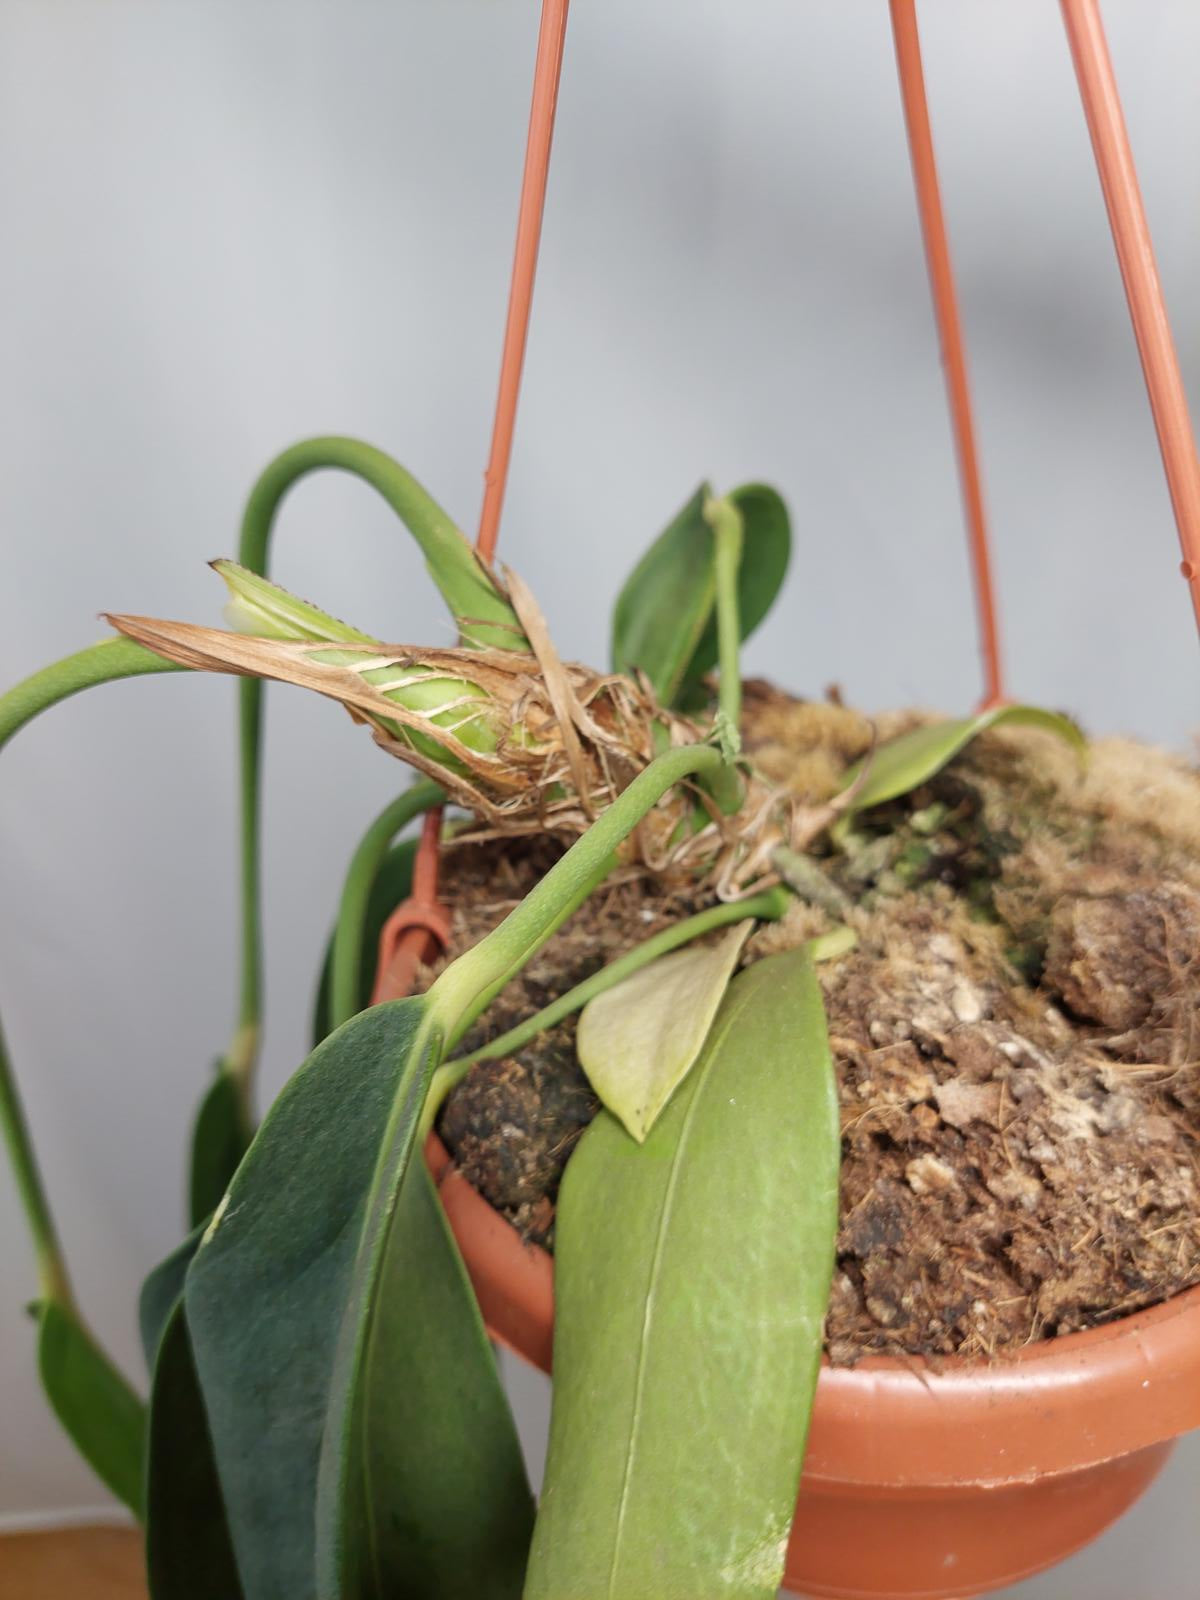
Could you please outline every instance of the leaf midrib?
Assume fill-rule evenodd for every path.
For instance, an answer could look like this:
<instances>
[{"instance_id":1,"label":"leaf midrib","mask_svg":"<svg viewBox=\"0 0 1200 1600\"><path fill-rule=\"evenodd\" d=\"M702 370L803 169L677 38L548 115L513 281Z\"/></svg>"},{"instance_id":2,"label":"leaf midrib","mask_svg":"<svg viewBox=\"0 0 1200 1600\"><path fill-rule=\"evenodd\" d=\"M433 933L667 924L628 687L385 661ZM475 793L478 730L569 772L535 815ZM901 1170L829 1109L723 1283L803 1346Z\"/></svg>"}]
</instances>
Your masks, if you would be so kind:
<instances>
[{"instance_id":1,"label":"leaf midrib","mask_svg":"<svg viewBox=\"0 0 1200 1600\"><path fill-rule=\"evenodd\" d=\"M659 1217L654 1249L649 1270L646 1303L638 1351L630 1429L630 1445L627 1452L618 1501L613 1545L606 1595L608 1600L615 1600L615 1586L631 1480L636 1460L646 1373L646 1352L656 1307L655 1284L665 1245L667 1224L674 1204L682 1161L704 1085L727 1035L745 1002L735 998L718 1033L715 1026L705 1049L703 1064L699 1067L697 1080L679 1137Z\"/></svg>"}]
</instances>

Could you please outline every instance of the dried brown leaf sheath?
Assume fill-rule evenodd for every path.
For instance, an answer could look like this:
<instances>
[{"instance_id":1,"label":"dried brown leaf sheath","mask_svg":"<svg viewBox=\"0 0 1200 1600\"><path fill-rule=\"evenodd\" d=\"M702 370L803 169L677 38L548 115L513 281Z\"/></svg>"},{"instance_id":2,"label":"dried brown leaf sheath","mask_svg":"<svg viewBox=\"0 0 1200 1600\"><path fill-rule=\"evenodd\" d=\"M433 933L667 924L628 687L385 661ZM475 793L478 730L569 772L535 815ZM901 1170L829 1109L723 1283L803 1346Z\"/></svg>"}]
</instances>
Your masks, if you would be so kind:
<instances>
[{"instance_id":1,"label":"dried brown leaf sheath","mask_svg":"<svg viewBox=\"0 0 1200 1600\"><path fill-rule=\"evenodd\" d=\"M534 628L536 655L508 651L272 641L185 623L131 616L109 616L114 628L165 658L195 670L261 677L310 689L342 703L354 719L369 726L378 744L444 785L453 799L477 815L487 831L511 834L538 832L580 833L657 754L656 727L673 744L694 742L704 736L695 724L660 709L640 686L622 675L600 674L578 664L559 662L543 629ZM634 856L659 871L666 865L688 803L669 796L640 829ZM696 838L684 848L688 860L695 860Z\"/></svg>"}]
</instances>

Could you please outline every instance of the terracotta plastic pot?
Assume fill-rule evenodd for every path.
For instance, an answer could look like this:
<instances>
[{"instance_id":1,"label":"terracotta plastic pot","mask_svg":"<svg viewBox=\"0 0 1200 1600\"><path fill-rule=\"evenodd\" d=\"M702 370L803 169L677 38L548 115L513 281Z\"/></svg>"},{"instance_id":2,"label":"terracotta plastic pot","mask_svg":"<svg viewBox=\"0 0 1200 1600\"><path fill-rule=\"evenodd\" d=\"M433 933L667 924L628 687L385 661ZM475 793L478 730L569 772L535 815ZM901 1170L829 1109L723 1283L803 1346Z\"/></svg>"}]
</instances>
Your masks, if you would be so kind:
<instances>
[{"instance_id":1,"label":"terracotta plastic pot","mask_svg":"<svg viewBox=\"0 0 1200 1600\"><path fill-rule=\"evenodd\" d=\"M822 1371L787 1565L786 1586L801 1594L845 1600L958 1600L1018 1581L1060 1561L1101 1533L1138 1498L1162 1468L1178 1436L1200 1425L1200 1288L1150 1311L1134 1314L1095 1330L1035 1344L989 1365L949 1359L939 1369L882 1359ZM492 1337L548 1373L552 1364L553 1266L546 1251L524 1245L515 1230L466 1183L435 1139L426 1152Z\"/></svg>"}]
</instances>

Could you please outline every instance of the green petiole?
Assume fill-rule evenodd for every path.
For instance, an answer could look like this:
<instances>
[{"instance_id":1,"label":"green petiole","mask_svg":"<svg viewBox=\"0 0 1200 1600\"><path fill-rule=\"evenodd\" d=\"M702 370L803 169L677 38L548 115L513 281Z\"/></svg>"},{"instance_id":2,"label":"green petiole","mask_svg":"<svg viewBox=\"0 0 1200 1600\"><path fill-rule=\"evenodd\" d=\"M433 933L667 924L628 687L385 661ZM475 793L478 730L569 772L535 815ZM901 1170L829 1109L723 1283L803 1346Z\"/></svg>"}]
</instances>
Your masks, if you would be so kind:
<instances>
[{"instance_id":1,"label":"green petiole","mask_svg":"<svg viewBox=\"0 0 1200 1600\"><path fill-rule=\"evenodd\" d=\"M666 752L644 769L495 930L450 966L428 990L428 1031L439 1032L451 1048L539 947L570 917L615 866L617 848L669 789L692 776L702 781L723 765L721 753L712 745L689 745Z\"/></svg>"},{"instance_id":2,"label":"green petiole","mask_svg":"<svg viewBox=\"0 0 1200 1600\"><path fill-rule=\"evenodd\" d=\"M715 551L715 606L718 640L719 689L717 733L727 759L732 761L740 751L741 696L740 655L741 630L739 612L738 579L742 555L744 532L742 515L731 499L712 497L705 504L704 515L713 532Z\"/></svg>"},{"instance_id":3,"label":"green petiole","mask_svg":"<svg viewBox=\"0 0 1200 1600\"><path fill-rule=\"evenodd\" d=\"M184 670L130 640L119 638L110 638L67 657L31 675L0 697L0 749L17 732L46 709L93 686L136 676Z\"/></svg>"},{"instance_id":4,"label":"green petiole","mask_svg":"<svg viewBox=\"0 0 1200 1600\"><path fill-rule=\"evenodd\" d=\"M0 1119L15 1181L33 1241L39 1280L40 1298L74 1311L74 1299L64 1257L15 1081L4 1038L0 1033Z\"/></svg>"},{"instance_id":5,"label":"green petiole","mask_svg":"<svg viewBox=\"0 0 1200 1600\"><path fill-rule=\"evenodd\" d=\"M91 687L124 678L182 670L131 641L112 638L74 654L28 677L0 698L0 747L43 711ZM0 1035L0 1119L17 1186L35 1249L42 1297L66 1309L74 1309L68 1273L5 1044Z\"/></svg>"},{"instance_id":6,"label":"green petiole","mask_svg":"<svg viewBox=\"0 0 1200 1600\"><path fill-rule=\"evenodd\" d=\"M444 1100L475 1063L510 1054L627 977L666 954L721 927L747 919L774 920L783 915L792 897L788 890L778 886L742 901L721 903L661 931L612 962L521 1023L467 1055L442 1065L433 1076L426 1104L421 1133L430 1129Z\"/></svg>"}]
</instances>

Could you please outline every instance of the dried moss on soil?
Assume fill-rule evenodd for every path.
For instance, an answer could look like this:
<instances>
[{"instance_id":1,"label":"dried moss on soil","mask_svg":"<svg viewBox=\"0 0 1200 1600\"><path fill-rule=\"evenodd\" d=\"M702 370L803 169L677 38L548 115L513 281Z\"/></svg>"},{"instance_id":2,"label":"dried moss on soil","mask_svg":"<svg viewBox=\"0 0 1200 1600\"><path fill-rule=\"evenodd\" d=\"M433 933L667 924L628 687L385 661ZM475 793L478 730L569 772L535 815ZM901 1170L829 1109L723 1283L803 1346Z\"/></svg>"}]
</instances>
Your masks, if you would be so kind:
<instances>
[{"instance_id":1,"label":"dried moss on soil","mask_svg":"<svg viewBox=\"0 0 1200 1600\"><path fill-rule=\"evenodd\" d=\"M855 952L820 969L838 1073L843 1129L842 1218L826 1341L834 1361L852 1362L868 1352L977 1355L1082 1328L1168 1297L1200 1279L1200 779L1187 764L1126 740L1098 740L1083 773L1063 745L1041 732L993 730L922 791L864 818L851 847L820 862L860 940ZM511 1058L479 1065L444 1107L440 1131L469 1179L533 1241L552 1244L554 1192L572 1146L599 1107L575 1061L573 1019ZM494 1007L472 1043L499 1033L643 938L697 907L682 895L664 903L637 879L604 889L550 943ZM797 702L759 683L747 692L746 747L762 772L812 803L827 798L871 738L866 719L835 704ZM462 847L447 862L456 951L476 942L515 903L558 852L546 843ZM798 902L783 923L759 929L747 949L748 961L832 927L830 912ZM882 721L885 736L912 717Z\"/></svg>"}]
</instances>

